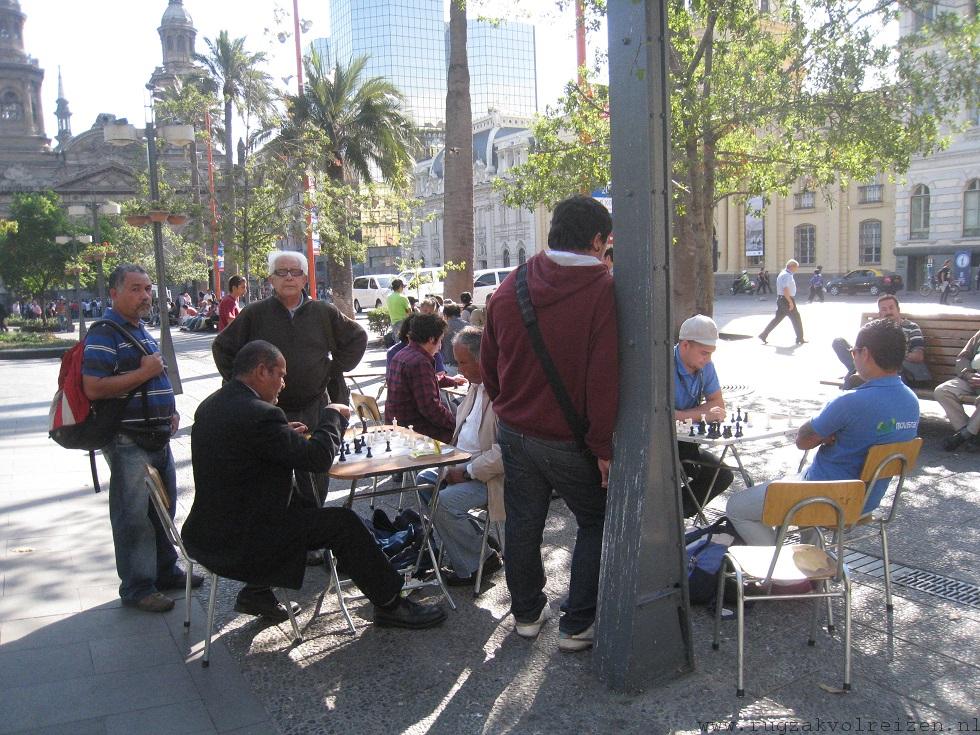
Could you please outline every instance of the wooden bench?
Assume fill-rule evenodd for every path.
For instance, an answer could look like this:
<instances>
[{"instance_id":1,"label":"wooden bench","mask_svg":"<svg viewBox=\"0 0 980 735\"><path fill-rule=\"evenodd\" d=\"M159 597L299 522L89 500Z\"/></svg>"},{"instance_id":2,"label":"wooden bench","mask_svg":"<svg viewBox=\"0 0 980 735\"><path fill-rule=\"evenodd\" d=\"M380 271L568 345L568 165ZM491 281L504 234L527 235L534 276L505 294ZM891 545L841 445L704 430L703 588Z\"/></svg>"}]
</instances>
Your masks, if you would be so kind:
<instances>
[{"instance_id":1,"label":"wooden bench","mask_svg":"<svg viewBox=\"0 0 980 735\"><path fill-rule=\"evenodd\" d=\"M925 361L933 378L933 383L929 386L918 387L913 389L918 397L933 400L934 387L957 376L955 368L956 358L967 342L980 328L980 314L947 314L925 315L907 314L903 312L903 316L919 325L925 341ZM861 317L861 325L879 317L877 312L864 312ZM840 386L844 383L839 380L822 380L821 384ZM972 399L964 399L963 403L972 403Z\"/></svg>"}]
</instances>

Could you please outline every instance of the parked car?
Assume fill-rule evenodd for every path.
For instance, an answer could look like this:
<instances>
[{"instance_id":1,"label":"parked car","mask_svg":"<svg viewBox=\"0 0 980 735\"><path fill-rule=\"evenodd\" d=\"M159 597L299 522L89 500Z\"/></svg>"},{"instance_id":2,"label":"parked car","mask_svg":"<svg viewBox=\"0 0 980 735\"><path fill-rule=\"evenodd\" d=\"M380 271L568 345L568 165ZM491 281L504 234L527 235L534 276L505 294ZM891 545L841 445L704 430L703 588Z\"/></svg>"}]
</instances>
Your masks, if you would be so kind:
<instances>
[{"instance_id":1,"label":"parked car","mask_svg":"<svg viewBox=\"0 0 980 735\"><path fill-rule=\"evenodd\" d=\"M843 276L829 280L826 285L827 292L835 296L841 294L867 292L874 296L883 293L893 294L902 289L904 284L901 276L896 273L872 268L853 270Z\"/></svg>"},{"instance_id":2,"label":"parked car","mask_svg":"<svg viewBox=\"0 0 980 735\"><path fill-rule=\"evenodd\" d=\"M515 266L505 268L483 269L474 272L474 285L472 293L473 303L479 306L484 306L487 300L493 293L511 271L515 270Z\"/></svg>"},{"instance_id":3,"label":"parked car","mask_svg":"<svg viewBox=\"0 0 980 735\"><path fill-rule=\"evenodd\" d=\"M425 299L429 294L443 296L444 286L442 278L443 269L439 267L418 268L402 272L398 276L405 284L405 297L412 296L420 300Z\"/></svg>"},{"instance_id":4,"label":"parked car","mask_svg":"<svg viewBox=\"0 0 980 735\"><path fill-rule=\"evenodd\" d=\"M391 291L390 284L397 276L393 274L374 274L354 278L352 291L353 305L356 312L361 313L364 308L377 308L382 307Z\"/></svg>"}]
</instances>

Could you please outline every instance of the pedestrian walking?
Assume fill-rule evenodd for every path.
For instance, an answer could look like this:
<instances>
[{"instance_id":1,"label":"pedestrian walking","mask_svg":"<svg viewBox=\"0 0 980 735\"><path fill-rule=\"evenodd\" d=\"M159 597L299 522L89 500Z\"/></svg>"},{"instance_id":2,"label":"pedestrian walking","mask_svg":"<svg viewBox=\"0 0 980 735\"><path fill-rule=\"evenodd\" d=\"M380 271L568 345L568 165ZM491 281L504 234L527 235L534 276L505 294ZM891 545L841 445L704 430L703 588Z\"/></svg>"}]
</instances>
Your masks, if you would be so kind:
<instances>
[{"instance_id":1,"label":"pedestrian walking","mask_svg":"<svg viewBox=\"0 0 980 735\"><path fill-rule=\"evenodd\" d=\"M947 259L937 274L937 282L940 293L939 304L948 304L949 294L951 283L951 259Z\"/></svg>"},{"instance_id":2,"label":"pedestrian walking","mask_svg":"<svg viewBox=\"0 0 980 735\"><path fill-rule=\"evenodd\" d=\"M801 320L795 299L797 288L794 275L799 266L798 261L790 259L776 280L777 308L775 316L759 336L760 340L765 344L770 333L784 318L789 317L795 331L797 345L805 343Z\"/></svg>"},{"instance_id":3,"label":"pedestrian walking","mask_svg":"<svg viewBox=\"0 0 980 735\"><path fill-rule=\"evenodd\" d=\"M825 301L824 294L825 288L824 278L822 274L822 266L817 266L809 281L809 292L808 303L812 303L815 299L819 299L820 303Z\"/></svg>"}]
</instances>

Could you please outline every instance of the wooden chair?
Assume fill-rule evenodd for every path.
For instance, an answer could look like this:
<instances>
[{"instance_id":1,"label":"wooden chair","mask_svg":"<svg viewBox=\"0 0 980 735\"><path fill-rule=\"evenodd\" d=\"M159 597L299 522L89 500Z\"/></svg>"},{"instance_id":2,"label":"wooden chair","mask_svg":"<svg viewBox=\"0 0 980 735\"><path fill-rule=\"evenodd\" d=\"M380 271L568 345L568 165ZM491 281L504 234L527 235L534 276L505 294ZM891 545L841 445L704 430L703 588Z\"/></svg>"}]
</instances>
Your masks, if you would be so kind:
<instances>
[{"instance_id":1,"label":"wooden chair","mask_svg":"<svg viewBox=\"0 0 980 735\"><path fill-rule=\"evenodd\" d=\"M147 474L145 481L152 503L169 540L179 551L184 560L186 567L185 614L184 625L185 633L190 631L191 587L193 570L196 563L187 552L175 523L169 514L170 502L160 474L154 466L146 465ZM202 667L208 668L216 604L218 574L204 568L210 578L210 591L204 653L202 659ZM293 613L291 600L286 599L284 603L289 616L295 643L301 642L302 638Z\"/></svg>"},{"instance_id":2,"label":"wooden chair","mask_svg":"<svg viewBox=\"0 0 980 735\"><path fill-rule=\"evenodd\" d=\"M867 487L865 502L879 480L898 478L896 489L886 510L880 506L862 515L854 525L845 530L847 543L852 543L879 534L883 559L886 596L886 610L893 610L887 526L894 518L897 510L906 478L915 467L923 442L922 438L917 437L908 441L872 446L868 453L860 477ZM866 528L866 532L861 533L860 528Z\"/></svg>"},{"instance_id":3,"label":"wooden chair","mask_svg":"<svg viewBox=\"0 0 980 735\"><path fill-rule=\"evenodd\" d=\"M787 594L775 594L753 597L754 602L770 602L791 599L813 599L809 645L815 646L818 610L821 600L826 600L829 609L831 597L843 598L845 615L844 630L844 690L850 690L851 627L851 596L850 573L843 559L843 529L860 519L866 484L859 480L844 481L794 482L773 482L767 488L761 522L779 527L775 546L732 546L724 556L718 579L713 648L718 651L721 616L726 579L735 579L737 592L737 696L744 697L744 605L746 584L758 584L771 593L773 583L811 583L812 591ZM789 528L833 528L837 531L835 549L827 551L820 535L818 544L784 544Z\"/></svg>"},{"instance_id":4,"label":"wooden chair","mask_svg":"<svg viewBox=\"0 0 980 735\"><path fill-rule=\"evenodd\" d=\"M366 395L352 392L350 395L351 403L357 416L361 421L368 422L374 422L375 425L383 425L383 418L376 399Z\"/></svg>"}]
</instances>

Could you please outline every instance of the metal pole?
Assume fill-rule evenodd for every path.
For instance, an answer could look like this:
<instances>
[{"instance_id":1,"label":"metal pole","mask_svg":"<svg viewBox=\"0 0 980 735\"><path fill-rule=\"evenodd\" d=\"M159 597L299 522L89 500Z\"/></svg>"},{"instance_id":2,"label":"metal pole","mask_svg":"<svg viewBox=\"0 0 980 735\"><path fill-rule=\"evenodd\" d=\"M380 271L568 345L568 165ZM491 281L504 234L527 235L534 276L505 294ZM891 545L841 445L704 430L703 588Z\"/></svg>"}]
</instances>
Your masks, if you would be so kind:
<instances>
[{"instance_id":1,"label":"metal pole","mask_svg":"<svg viewBox=\"0 0 980 735\"><path fill-rule=\"evenodd\" d=\"M78 321L79 325L79 341L84 340L86 335L86 328L85 319L80 296L80 269L76 262L75 273L75 300L78 305L79 311ZM78 255L78 242L76 239L74 249L76 261L77 261ZM70 314L70 307L69 309L69 316Z\"/></svg>"},{"instance_id":2,"label":"metal pole","mask_svg":"<svg viewBox=\"0 0 980 735\"><path fill-rule=\"evenodd\" d=\"M100 204L96 203L92 203L93 223L93 232L94 240L97 245L98 249L95 256L98 267L96 274L97 278L97 288L100 306L104 309L104 301L105 297L104 288L104 277L103 264L105 255L105 251L102 245L98 212Z\"/></svg>"},{"instance_id":3,"label":"metal pole","mask_svg":"<svg viewBox=\"0 0 980 735\"><path fill-rule=\"evenodd\" d=\"M156 273L158 306L160 313L160 346L169 379L176 395L182 393L182 385L170 329L168 311L165 305L167 297L165 263L163 246L162 223L154 221L152 225ZM148 155L150 194L151 201L157 201L159 197L156 142L154 122L146 122L146 139Z\"/></svg>"},{"instance_id":4,"label":"metal pole","mask_svg":"<svg viewBox=\"0 0 980 735\"><path fill-rule=\"evenodd\" d=\"M618 252L615 285L619 308L620 400L603 543L594 664L598 677L616 690L639 690L657 681L674 678L693 669L685 556L683 541L673 405L672 322L670 312L670 178L666 0L639 0L608 4L613 211L616 239L629 244Z\"/></svg>"},{"instance_id":5,"label":"metal pole","mask_svg":"<svg viewBox=\"0 0 980 735\"><path fill-rule=\"evenodd\" d=\"M312 228L312 203L306 208L306 253L309 267L308 284L309 294L312 299L317 299L316 266ZM298 6L298 0L293 0L294 33L297 74L298 96L302 97L304 93L304 84L300 34L301 34ZM303 191L308 195L311 187L309 177L304 169L303 182Z\"/></svg>"}]
</instances>

